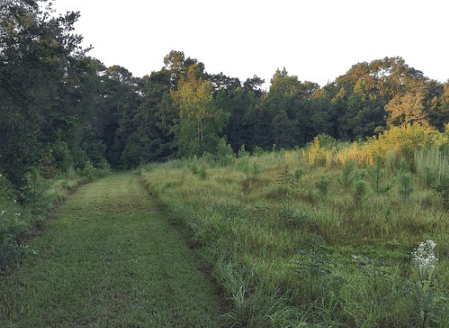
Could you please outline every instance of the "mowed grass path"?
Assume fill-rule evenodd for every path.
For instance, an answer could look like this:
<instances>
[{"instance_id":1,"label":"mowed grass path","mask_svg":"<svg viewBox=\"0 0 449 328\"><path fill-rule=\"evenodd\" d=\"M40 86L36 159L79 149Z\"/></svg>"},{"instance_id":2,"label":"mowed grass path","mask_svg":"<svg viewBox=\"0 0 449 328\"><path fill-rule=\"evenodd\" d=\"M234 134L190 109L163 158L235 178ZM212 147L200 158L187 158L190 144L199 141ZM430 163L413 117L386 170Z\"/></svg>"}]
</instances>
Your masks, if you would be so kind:
<instances>
[{"instance_id":1,"label":"mowed grass path","mask_svg":"<svg viewBox=\"0 0 449 328\"><path fill-rule=\"evenodd\" d=\"M110 176L82 187L60 208L54 220L48 223L43 233L28 244L38 255L28 254L22 258L20 268L11 275L0 276L0 327L215 327L219 326L219 305L207 275L198 268L199 260L193 251L188 248L181 232L169 222L157 208L141 185L137 175L122 174Z\"/></svg>"}]
</instances>

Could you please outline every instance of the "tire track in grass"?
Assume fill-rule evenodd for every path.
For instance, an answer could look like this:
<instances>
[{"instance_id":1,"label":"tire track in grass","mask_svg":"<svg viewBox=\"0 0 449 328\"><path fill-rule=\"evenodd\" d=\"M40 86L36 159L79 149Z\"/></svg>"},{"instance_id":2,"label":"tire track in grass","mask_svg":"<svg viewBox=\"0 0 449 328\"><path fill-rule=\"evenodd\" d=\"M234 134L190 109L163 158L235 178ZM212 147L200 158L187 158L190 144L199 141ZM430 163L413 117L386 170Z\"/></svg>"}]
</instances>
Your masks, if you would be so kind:
<instances>
[{"instance_id":1,"label":"tire track in grass","mask_svg":"<svg viewBox=\"0 0 449 328\"><path fill-rule=\"evenodd\" d=\"M61 207L55 219L49 223L43 234L32 241L29 246L39 254L24 256L21 268L12 275L0 277L0 327L219 327L219 303L206 274L199 270L197 257L187 246L181 233L169 223L158 210L139 181L138 176L130 174L113 175L82 187Z\"/></svg>"}]
</instances>

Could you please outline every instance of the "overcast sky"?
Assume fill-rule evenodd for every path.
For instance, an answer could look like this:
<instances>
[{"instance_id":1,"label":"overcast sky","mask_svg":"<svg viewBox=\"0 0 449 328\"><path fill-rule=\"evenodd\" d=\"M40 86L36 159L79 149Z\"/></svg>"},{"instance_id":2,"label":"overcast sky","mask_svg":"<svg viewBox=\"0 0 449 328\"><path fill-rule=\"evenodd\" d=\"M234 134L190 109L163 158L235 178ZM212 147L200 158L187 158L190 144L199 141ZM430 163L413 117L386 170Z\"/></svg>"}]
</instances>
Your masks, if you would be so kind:
<instances>
[{"instance_id":1,"label":"overcast sky","mask_svg":"<svg viewBox=\"0 0 449 328\"><path fill-rule=\"evenodd\" d=\"M161 69L163 65L163 58L172 50L183 51L187 57L195 58L204 63L207 73L220 73L245 80L256 75L266 80L267 86L277 68L286 68L290 75L297 75L300 81L313 81L322 86L347 72L356 63L400 55L409 66L422 71L429 78L445 83L449 79L448 0L405 1L401 0L273 0L269 1L237 0L216 1L210 0L133 0L121 1L99 0L54 0L54 8L63 13L68 10L81 12L81 18L75 26L76 33L84 35L85 46L92 44L95 48L89 53L107 66L121 65L139 77Z\"/></svg>"}]
</instances>

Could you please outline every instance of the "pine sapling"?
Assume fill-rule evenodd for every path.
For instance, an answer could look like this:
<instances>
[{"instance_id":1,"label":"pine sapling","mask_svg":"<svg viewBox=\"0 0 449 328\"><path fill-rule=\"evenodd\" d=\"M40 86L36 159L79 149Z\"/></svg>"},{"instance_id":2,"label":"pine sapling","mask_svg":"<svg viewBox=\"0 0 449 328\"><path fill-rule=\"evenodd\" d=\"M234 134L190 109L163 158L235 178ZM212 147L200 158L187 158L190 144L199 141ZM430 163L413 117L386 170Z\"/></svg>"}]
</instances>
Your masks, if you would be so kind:
<instances>
[{"instance_id":1,"label":"pine sapling","mask_svg":"<svg viewBox=\"0 0 449 328\"><path fill-rule=\"evenodd\" d=\"M376 166L367 170L367 175L368 173L369 180L371 187L376 194L381 194L385 193L392 188L392 183L382 186L381 181L383 178L385 174L383 169L382 168L382 160L380 156L378 156L376 160Z\"/></svg>"},{"instance_id":2,"label":"pine sapling","mask_svg":"<svg viewBox=\"0 0 449 328\"><path fill-rule=\"evenodd\" d=\"M362 202L365 198L367 189L367 184L365 180L359 180L354 183L354 189L353 196L354 204L357 209L361 209Z\"/></svg>"},{"instance_id":3,"label":"pine sapling","mask_svg":"<svg viewBox=\"0 0 449 328\"><path fill-rule=\"evenodd\" d=\"M421 179L426 187L431 188L436 180L436 176L433 171L429 166L426 166L421 174Z\"/></svg>"},{"instance_id":4,"label":"pine sapling","mask_svg":"<svg viewBox=\"0 0 449 328\"><path fill-rule=\"evenodd\" d=\"M347 161L342 167L341 169L342 173L338 181L343 187L345 191L346 191L349 186L350 186L357 176L356 163L353 161Z\"/></svg>"},{"instance_id":5,"label":"pine sapling","mask_svg":"<svg viewBox=\"0 0 449 328\"><path fill-rule=\"evenodd\" d=\"M401 159L400 165L400 169L398 173L399 188L399 192L404 199L406 202L413 191L413 176L410 170L410 168L406 160L405 159Z\"/></svg>"},{"instance_id":6,"label":"pine sapling","mask_svg":"<svg viewBox=\"0 0 449 328\"><path fill-rule=\"evenodd\" d=\"M329 177L324 176L318 181L316 186L317 186L319 193L320 194L322 198L324 198L326 197L328 193L329 187L331 181Z\"/></svg>"},{"instance_id":7,"label":"pine sapling","mask_svg":"<svg viewBox=\"0 0 449 328\"><path fill-rule=\"evenodd\" d=\"M407 201L413 191L412 174L411 172L401 172L398 178L399 184L399 192L405 201Z\"/></svg>"}]
</instances>

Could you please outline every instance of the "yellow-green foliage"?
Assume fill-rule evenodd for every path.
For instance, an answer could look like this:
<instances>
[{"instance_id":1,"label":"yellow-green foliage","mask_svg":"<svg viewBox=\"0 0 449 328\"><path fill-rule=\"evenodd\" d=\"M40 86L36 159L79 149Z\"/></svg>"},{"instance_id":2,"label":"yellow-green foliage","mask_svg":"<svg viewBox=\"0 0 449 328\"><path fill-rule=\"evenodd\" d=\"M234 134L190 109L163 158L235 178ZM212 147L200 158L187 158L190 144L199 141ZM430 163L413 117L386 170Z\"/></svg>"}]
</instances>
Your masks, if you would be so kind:
<instances>
[{"instance_id":1,"label":"yellow-green foliage","mask_svg":"<svg viewBox=\"0 0 449 328\"><path fill-rule=\"evenodd\" d=\"M321 148L318 138L315 138L313 143L310 147L303 150L303 155L307 162L314 165L322 166L331 162L339 165L343 165L348 161L354 161L363 166L371 166L375 165L377 157L381 156L382 160L386 160L390 153L394 153L397 159L405 157L408 161L413 162L415 150L425 147L434 146L439 147L445 144L449 144L449 140L447 130L449 123L446 127L446 132L442 133L428 126L416 125L407 125L403 127L394 126L380 134L378 137L374 136L362 143L354 143L349 146L338 151Z\"/></svg>"},{"instance_id":2,"label":"yellow-green foliage","mask_svg":"<svg viewBox=\"0 0 449 328\"><path fill-rule=\"evenodd\" d=\"M378 156L385 158L388 151L394 151L400 157L406 158L407 160L412 161L416 150L423 147L434 146L440 147L441 145L449 143L448 136L433 129L431 127L418 125L408 125L404 127L400 127L394 126L382 133L378 138L374 137L370 138L361 148L361 153L359 157L359 163L369 166L374 165L377 157Z\"/></svg>"},{"instance_id":3,"label":"yellow-green foliage","mask_svg":"<svg viewBox=\"0 0 449 328\"><path fill-rule=\"evenodd\" d=\"M327 154L328 151L320 146L320 142L318 137L315 137L313 142L311 146L303 151L303 156L306 162L311 165L324 166L322 165L326 164Z\"/></svg>"}]
</instances>

